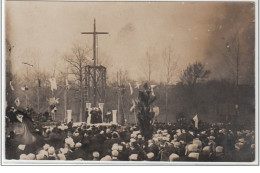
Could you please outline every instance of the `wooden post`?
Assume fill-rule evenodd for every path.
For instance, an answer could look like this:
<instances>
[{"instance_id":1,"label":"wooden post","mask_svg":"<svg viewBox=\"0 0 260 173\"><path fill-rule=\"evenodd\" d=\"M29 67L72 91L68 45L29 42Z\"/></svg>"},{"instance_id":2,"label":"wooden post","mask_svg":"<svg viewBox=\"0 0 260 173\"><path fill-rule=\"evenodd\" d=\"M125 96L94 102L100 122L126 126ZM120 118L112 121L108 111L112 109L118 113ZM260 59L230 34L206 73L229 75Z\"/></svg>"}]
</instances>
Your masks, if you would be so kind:
<instances>
[{"instance_id":1,"label":"wooden post","mask_svg":"<svg viewBox=\"0 0 260 173\"><path fill-rule=\"evenodd\" d=\"M37 110L38 110L38 115L40 113L40 96L39 96L39 92L40 92L40 86L38 86L38 90L37 90ZM39 80L39 79L38 79ZM38 82L39 82L39 81Z\"/></svg>"},{"instance_id":2,"label":"wooden post","mask_svg":"<svg viewBox=\"0 0 260 173\"><path fill-rule=\"evenodd\" d=\"M66 77L65 78L65 85L64 98L64 114L65 112L64 117L64 122L66 122L67 116L67 90Z\"/></svg>"},{"instance_id":3,"label":"wooden post","mask_svg":"<svg viewBox=\"0 0 260 173\"><path fill-rule=\"evenodd\" d=\"M119 78L119 74L117 71L117 113L118 111L117 121L118 123L118 119L120 112L120 88L119 87L120 83Z\"/></svg>"},{"instance_id":4,"label":"wooden post","mask_svg":"<svg viewBox=\"0 0 260 173\"><path fill-rule=\"evenodd\" d=\"M167 85L165 86L166 88L166 124L168 121L168 94L167 91L168 93L167 89Z\"/></svg>"}]
</instances>

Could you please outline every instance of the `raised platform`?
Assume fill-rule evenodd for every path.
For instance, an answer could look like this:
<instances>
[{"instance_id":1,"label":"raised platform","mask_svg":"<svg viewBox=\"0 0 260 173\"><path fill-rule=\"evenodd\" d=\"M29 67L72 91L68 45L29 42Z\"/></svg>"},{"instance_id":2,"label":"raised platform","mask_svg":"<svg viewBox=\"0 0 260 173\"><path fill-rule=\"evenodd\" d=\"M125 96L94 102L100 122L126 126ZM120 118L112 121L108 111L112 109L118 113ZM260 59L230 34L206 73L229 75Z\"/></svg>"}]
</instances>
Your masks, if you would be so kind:
<instances>
[{"instance_id":1,"label":"raised platform","mask_svg":"<svg viewBox=\"0 0 260 173\"><path fill-rule=\"evenodd\" d=\"M94 126L98 127L102 126L106 126L108 127L114 125L119 125L116 123L102 123L92 124L88 124L85 122L74 122L73 125L73 127L78 127L82 125L82 123L84 123L88 126ZM43 124L42 122L43 128L54 128L56 126L57 122L44 122ZM61 127L60 125L59 127Z\"/></svg>"},{"instance_id":2,"label":"raised platform","mask_svg":"<svg viewBox=\"0 0 260 173\"><path fill-rule=\"evenodd\" d=\"M119 125L116 123L117 124L113 123L102 123L92 124L88 124L85 122L74 122L73 125L73 127L77 127L81 126L82 123L86 123L87 126L96 126L97 127L102 126L106 126Z\"/></svg>"}]
</instances>

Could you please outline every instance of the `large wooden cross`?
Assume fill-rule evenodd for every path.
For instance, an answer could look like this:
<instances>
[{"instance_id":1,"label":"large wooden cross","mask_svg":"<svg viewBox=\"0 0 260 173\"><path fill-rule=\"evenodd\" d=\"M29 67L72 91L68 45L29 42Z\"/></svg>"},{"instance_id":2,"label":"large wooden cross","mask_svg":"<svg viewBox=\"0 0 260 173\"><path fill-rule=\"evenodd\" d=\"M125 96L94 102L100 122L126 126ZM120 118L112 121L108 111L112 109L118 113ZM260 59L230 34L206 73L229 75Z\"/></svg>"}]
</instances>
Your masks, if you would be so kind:
<instances>
[{"instance_id":1,"label":"large wooden cross","mask_svg":"<svg viewBox=\"0 0 260 173\"><path fill-rule=\"evenodd\" d=\"M99 34L108 34L108 32L97 32L96 29L96 21L94 18L94 31L92 32L83 32L80 34L92 34L93 36L93 52L94 68L93 83L94 87L93 85L94 94L93 101L94 99L93 103L95 108L97 105L97 86L96 71L96 36Z\"/></svg>"}]
</instances>

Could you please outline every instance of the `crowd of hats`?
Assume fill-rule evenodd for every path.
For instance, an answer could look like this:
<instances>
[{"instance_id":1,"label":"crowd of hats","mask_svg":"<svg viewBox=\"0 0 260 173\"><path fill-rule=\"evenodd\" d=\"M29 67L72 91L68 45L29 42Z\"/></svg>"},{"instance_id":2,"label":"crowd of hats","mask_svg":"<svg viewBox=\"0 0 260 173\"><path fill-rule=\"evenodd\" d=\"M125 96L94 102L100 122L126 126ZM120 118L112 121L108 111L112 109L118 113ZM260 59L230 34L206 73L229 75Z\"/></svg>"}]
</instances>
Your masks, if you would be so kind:
<instances>
[{"instance_id":1,"label":"crowd of hats","mask_svg":"<svg viewBox=\"0 0 260 173\"><path fill-rule=\"evenodd\" d=\"M49 140L42 146L33 151L25 149L32 146L21 144L17 146L19 156L11 159L30 160L71 160L82 161L86 160L99 161L253 161L255 153L255 132L252 130L232 130L221 127L213 127L206 129L198 129L194 130L184 129L176 129L167 127L155 129L152 138L145 140L138 128L134 126L128 127L122 127L118 126L110 127L87 127L83 125L73 129L69 129L65 124L57 127L47 129Z\"/></svg>"}]
</instances>

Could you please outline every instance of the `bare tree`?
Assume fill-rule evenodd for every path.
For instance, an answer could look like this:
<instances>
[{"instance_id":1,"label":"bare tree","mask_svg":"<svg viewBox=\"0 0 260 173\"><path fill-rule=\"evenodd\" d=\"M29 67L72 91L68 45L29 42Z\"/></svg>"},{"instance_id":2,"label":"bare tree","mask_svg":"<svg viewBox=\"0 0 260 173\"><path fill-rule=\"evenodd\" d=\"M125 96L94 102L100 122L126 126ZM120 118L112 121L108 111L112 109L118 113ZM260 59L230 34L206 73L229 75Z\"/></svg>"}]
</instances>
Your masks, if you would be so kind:
<instances>
[{"instance_id":1,"label":"bare tree","mask_svg":"<svg viewBox=\"0 0 260 173\"><path fill-rule=\"evenodd\" d=\"M28 106L33 109L36 108L38 114L39 113L48 110L48 105L46 101L47 98L50 93L49 78L51 77L51 73L49 71L41 70L38 68L37 64L33 63L35 65L32 67L28 68L28 78L26 73L24 74L15 74L14 84L15 88L16 96L21 101L21 105L18 107L26 107L26 98L28 101ZM26 85L28 90L22 90L21 87L25 87Z\"/></svg>"},{"instance_id":2,"label":"bare tree","mask_svg":"<svg viewBox=\"0 0 260 173\"><path fill-rule=\"evenodd\" d=\"M79 45L74 45L74 47L72 49L72 55L67 55L64 57L65 61L69 64L70 67L69 68L70 72L67 73L70 74L74 75L75 79L75 81L73 82L76 86L76 91L79 92L80 96L79 100L80 104L80 114L79 121L83 121L84 102L84 74L86 65L89 64L89 59L88 61L87 56L90 51L90 49L88 49L88 50Z\"/></svg>"},{"instance_id":3,"label":"bare tree","mask_svg":"<svg viewBox=\"0 0 260 173\"><path fill-rule=\"evenodd\" d=\"M16 72L15 77L16 77L12 82L15 87L16 98L20 100L21 100L20 108L21 107L30 107L30 109L32 109L36 108L37 112L38 113L39 113L46 110L48 106L47 107L46 99L48 91L47 90L49 86L46 86L49 84L48 80L51 75L50 71L41 70L39 65L41 65L39 60L40 54L39 50L26 50L22 53L21 58L23 59L22 63L23 67L24 70L22 70L18 72ZM26 85L27 90L21 90L21 87L25 87Z\"/></svg>"},{"instance_id":4,"label":"bare tree","mask_svg":"<svg viewBox=\"0 0 260 173\"><path fill-rule=\"evenodd\" d=\"M241 53L240 50L239 35L237 32L233 35L232 35L230 39L228 39L226 40L223 36L223 40L227 43L225 43L226 51L223 55L225 58L225 63L233 79L234 83L238 86L239 80L239 71L240 53Z\"/></svg>"},{"instance_id":5,"label":"bare tree","mask_svg":"<svg viewBox=\"0 0 260 173\"><path fill-rule=\"evenodd\" d=\"M165 62L166 71L165 72L166 81L165 86L165 97L166 101L165 99L166 104L165 102L166 116L166 121L167 123L168 109L168 87L172 81L173 76L175 71L176 71L177 64L177 60L173 58L177 58L176 57L172 49L171 48L170 46L168 50L166 48L165 50L163 54L163 55Z\"/></svg>"},{"instance_id":6,"label":"bare tree","mask_svg":"<svg viewBox=\"0 0 260 173\"><path fill-rule=\"evenodd\" d=\"M13 91L10 84L11 84L14 79L14 75L12 71L12 57L11 59L12 46L9 39L8 40L8 36L7 34L6 45L6 75L5 73L6 77L6 101L8 106L13 106L14 104L14 102L16 94L17 93L13 92Z\"/></svg>"},{"instance_id":7,"label":"bare tree","mask_svg":"<svg viewBox=\"0 0 260 173\"><path fill-rule=\"evenodd\" d=\"M145 63L143 67L142 65L142 67L144 71L144 73L146 77L148 82L152 81L151 80L152 70L153 63L152 65L152 59L153 55L148 51L146 52Z\"/></svg>"},{"instance_id":8,"label":"bare tree","mask_svg":"<svg viewBox=\"0 0 260 173\"><path fill-rule=\"evenodd\" d=\"M189 110L189 114L193 114L197 112L198 107L196 95L196 89L195 87L199 80L204 80L209 77L210 71L205 69L205 65L199 62L195 62L195 63L188 65L188 66L184 71L180 78L182 84L187 87L187 90L185 91L187 100L186 104L189 105L188 112Z\"/></svg>"},{"instance_id":9,"label":"bare tree","mask_svg":"<svg viewBox=\"0 0 260 173\"><path fill-rule=\"evenodd\" d=\"M165 70L166 85L169 85L172 81L174 74L176 70L178 62L177 64L177 61L176 56L171 47L169 47L168 51L166 48L165 50L163 54L163 55L165 62L166 72Z\"/></svg>"},{"instance_id":10,"label":"bare tree","mask_svg":"<svg viewBox=\"0 0 260 173\"><path fill-rule=\"evenodd\" d=\"M239 102L239 83L240 59L241 53L240 48L239 33L237 30L234 35L231 35L230 39L226 40L223 36L223 40L226 41L226 53L222 54L224 55L226 64L232 76L235 86L236 86L234 92L236 98L234 102L235 106L235 116L238 117L239 111L238 112ZM236 118L235 118L232 120L235 126L236 123Z\"/></svg>"},{"instance_id":11,"label":"bare tree","mask_svg":"<svg viewBox=\"0 0 260 173\"><path fill-rule=\"evenodd\" d=\"M187 85L190 89L194 88L194 87L198 81L198 80L202 80L208 77L211 72L209 70L205 70L205 65L199 62L195 62L194 64L188 65L188 66L184 71L180 78L182 84Z\"/></svg>"}]
</instances>

